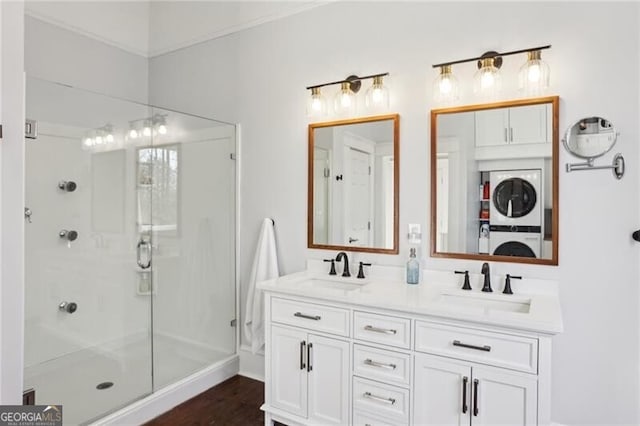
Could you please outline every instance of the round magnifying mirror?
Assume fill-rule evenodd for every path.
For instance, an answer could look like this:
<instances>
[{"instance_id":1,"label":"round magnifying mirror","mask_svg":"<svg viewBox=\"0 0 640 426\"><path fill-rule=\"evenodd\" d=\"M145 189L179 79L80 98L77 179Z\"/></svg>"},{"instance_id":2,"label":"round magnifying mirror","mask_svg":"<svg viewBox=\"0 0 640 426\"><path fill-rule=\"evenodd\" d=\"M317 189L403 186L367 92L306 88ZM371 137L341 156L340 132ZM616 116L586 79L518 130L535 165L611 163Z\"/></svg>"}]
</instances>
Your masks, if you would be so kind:
<instances>
[{"instance_id":1,"label":"round magnifying mirror","mask_svg":"<svg viewBox=\"0 0 640 426\"><path fill-rule=\"evenodd\" d=\"M617 136L617 132L610 121L601 117L587 117L579 120L570 127L567 131L563 142L566 149L575 156L586 159L591 159L599 157L610 151L615 144Z\"/></svg>"}]
</instances>

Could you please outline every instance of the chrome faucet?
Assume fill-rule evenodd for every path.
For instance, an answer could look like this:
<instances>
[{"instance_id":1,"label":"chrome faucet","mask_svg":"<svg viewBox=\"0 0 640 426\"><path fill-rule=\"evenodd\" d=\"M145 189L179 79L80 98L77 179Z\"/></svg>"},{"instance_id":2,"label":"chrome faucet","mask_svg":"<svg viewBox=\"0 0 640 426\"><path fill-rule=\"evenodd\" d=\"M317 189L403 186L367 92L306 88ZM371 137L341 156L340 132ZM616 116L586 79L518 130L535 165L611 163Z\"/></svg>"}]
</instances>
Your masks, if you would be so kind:
<instances>
[{"instance_id":1,"label":"chrome faucet","mask_svg":"<svg viewBox=\"0 0 640 426\"><path fill-rule=\"evenodd\" d=\"M346 252L339 252L335 260L338 262L342 262L340 261L344 260L344 265L343 270L342 277L349 277L351 276L349 266L349 262L348 257Z\"/></svg>"},{"instance_id":2,"label":"chrome faucet","mask_svg":"<svg viewBox=\"0 0 640 426\"><path fill-rule=\"evenodd\" d=\"M492 292L492 290L490 280L490 269L489 264L486 262L482 264L481 272L484 276L484 282L482 290L482 292Z\"/></svg>"}]
</instances>

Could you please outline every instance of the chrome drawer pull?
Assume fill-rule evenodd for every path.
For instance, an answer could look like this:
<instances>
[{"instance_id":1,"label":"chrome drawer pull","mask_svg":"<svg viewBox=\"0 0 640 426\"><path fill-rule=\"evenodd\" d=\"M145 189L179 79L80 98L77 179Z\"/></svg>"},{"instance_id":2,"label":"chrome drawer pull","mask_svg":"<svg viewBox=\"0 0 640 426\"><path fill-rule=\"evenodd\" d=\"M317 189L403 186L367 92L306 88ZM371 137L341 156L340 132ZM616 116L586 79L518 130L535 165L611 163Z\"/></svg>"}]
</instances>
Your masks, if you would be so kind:
<instances>
[{"instance_id":1,"label":"chrome drawer pull","mask_svg":"<svg viewBox=\"0 0 640 426\"><path fill-rule=\"evenodd\" d=\"M467 348L472 349L489 352L491 351L491 346L487 345L481 346L472 345L463 343L457 340L454 340L452 344L455 346Z\"/></svg>"},{"instance_id":2,"label":"chrome drawer pull","mask_svg":"<svg viewBox=\"0 0 640 426\"><path fill-rule=\"evenodd\" d=\"M293 314L296 317L308 319L317 321L321 319L321 316L317 315L307 315L300 312L297 312Z\"/></svg>"},{"instance_id":3,"label":"chrome drawer pull","mask_svg":"<svg viewBox=\"0 0 640 426\"><path fill-rule=\"evenodd\" d=\"M395 404L396 400L392 398L386 398L371 394L370 392L366 392L362 395L366 398L392 405Z\"/></svg>"},{"instance_id":4,"label":"chrome drawer pull","mask_svg":"<svg viewBox=\"0 0 640 426\"><path fill-rule=\"evenodd\" d=\"M365 330L370 331L387 334L397 334L397 330L393 329L386 329L375 327L370 325L366 325L364 328Z\"/></svg>"},{"instance_id":5,"label":"chrome drawer pull","mask_svg":"<svg viewBox=\"0 0 640 426\"><path fill-rule=\"evenodd\" d=\"M371 359L365 359L364 364L376 367L386 368L395 370L397 367L395 364L389 363L388 364L374 361Z\"/></svg>"}]
</instances>

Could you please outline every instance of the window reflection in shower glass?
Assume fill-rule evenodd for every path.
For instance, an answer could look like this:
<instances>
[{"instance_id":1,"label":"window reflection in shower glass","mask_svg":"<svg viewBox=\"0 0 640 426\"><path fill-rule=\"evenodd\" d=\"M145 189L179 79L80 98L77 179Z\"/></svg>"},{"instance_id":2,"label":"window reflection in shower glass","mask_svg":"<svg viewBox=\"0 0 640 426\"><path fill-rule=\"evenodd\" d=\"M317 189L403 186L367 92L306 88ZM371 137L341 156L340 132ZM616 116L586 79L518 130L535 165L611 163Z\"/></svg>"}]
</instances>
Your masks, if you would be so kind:
<instances>
[{"instance_id":1,"label":"window reflection in shower glass","mask_svg":"<svg viewBox=\"0 0 640 426\"><path fill-rule=\"evenodd\" d=\"M140 232L157 231L169 231L177 233L178 229L179 165L179 145L168 145L158 147L142 148L137 150L137 182L138 210L137 221Z\"/></svg>"}]
</instances>

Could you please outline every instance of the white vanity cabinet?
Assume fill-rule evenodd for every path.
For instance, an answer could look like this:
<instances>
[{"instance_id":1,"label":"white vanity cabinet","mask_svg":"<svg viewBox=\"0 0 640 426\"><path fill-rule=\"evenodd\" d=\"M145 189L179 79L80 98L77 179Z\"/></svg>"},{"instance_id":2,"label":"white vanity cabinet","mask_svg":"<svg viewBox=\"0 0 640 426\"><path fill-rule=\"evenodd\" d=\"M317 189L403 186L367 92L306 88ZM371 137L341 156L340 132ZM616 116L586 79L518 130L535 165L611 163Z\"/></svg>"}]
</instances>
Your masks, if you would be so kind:
<instances>
[{"instance_id":1,"label":"white vanity cabinet","mask_svg":"<svg viewBox=\"0 0 640 426\"><path fill-rule=\"evenodd\" d=\"M348 333L348 310L278 298L273 298L271 311L274 322L266 331L270 334L269 347L274 348L267 357L269 375L270 379L267 383L271 406L304 419L310 424L330 424L341 425L348 424L350 415L349 403L350 377L350 341L311 332L305 329L328 330L340 333Z\"/></svg>"},{"instance_id":2,"label":"white vanity cabinet","mask_svg":"<svg viewBox=\"0 0 640 426\"><path fill-rule=\"evenodd\" d=\"M271 426L275 420L290 425L463 425L467 426L512 425L530 426L550 424L550 392L551 332L541 332L473 321L424 313L409 288L406 309L388 309L358 301L348 301L269 291L265 292L266 330L265 424Z\"/></svg>"},{"instance_id":3,"label":"white vanity cabinet","mask_svg":"<svg viewBox=\"0 0 640 426\"><path fill-rule=\"evenodd\" d=\"M414 424L419 425L525 425L529 426L537 424L537 377L521 373L517 373L502 369L425 354L416 354L415 361Z\"/></svg>"},{"instance_id":4,"label":"white vanity cabinet","mask_svg":"<svg viewBox=\"0 0 640 426\"><path fill-rule=\"evenodd\" d=\"M524 144L547 143L552 140L551 135L552 124L551 115L551 106L546 104L533 105L476 111L475 116L475 129L476 147L499 146L507 144Z\"/></svg>"}]
</instances>

